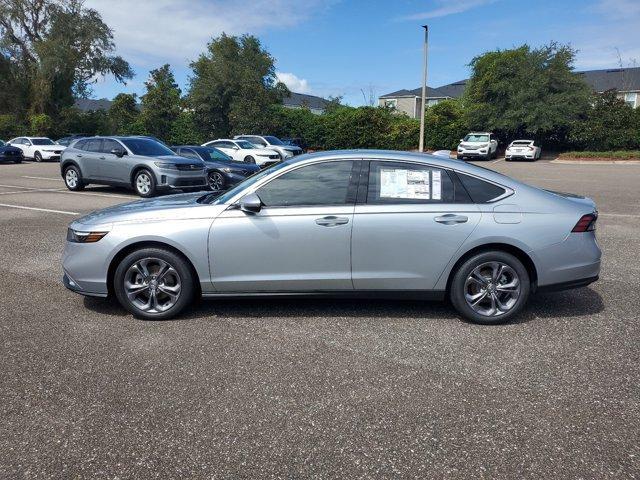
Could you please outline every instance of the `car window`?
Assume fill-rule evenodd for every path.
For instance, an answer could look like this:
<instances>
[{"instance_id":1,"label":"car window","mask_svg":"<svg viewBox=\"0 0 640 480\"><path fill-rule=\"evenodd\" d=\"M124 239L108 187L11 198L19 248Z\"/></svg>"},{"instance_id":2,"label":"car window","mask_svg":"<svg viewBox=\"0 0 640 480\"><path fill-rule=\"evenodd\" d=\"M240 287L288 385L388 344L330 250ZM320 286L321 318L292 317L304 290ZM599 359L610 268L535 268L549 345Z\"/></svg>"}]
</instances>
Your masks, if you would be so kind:
<instances>
[{"instance_id":1,"label":"car window","mask_svg":"<svg viewBox=\"0 0 640 480\"><path fill-rule=\"evenodd\" d=\"M33 145L41 146L50 145L55 145L55 141L54 143L51 139L45 138L37 138L32 140Z\"/></svg>"},{"instance_id":2,"label":"car window","mask_svg":"<svg viewBox=\"0 0 640 480\"><path fill-rule=\"evenodd\" d=\"M86 139L82 139L77 141L71 145L72 148L84 150L84 148L85 144L89 141Z\"/></svg>"},{"instance_id":3,"label":"car window","mask_svg":"<svg viewBox=\"0 0 640 480\"><path fill-rule=\"evenodd\" d=\"M463 141L468 142L485 142L489 141L489 135L483 134L469 134L464 137Z\"/></svg>"},{"instance_id":4,"label":"car window","mask_svg":"<svg viewBox=\"0 0 640 480\"><path fill-rule=\"evenodd\" d=\"M256 148L255 144L252 143L245 140L238 140L234 143L242 149L252 149Z\"/></svg>"},{"instance_id":5,"label":"car window","mask_svg":"<svg viewBox=\"0 0 640 480\"><path fill-rule=\"evenodd\" d=\"M82 149L86 151L93 152L101 152L101 147L102 139L89 139Z\"/></svg>"},{"instance_id":6,"label":"car window","mask_svg":"<svg viewBox=\"0 0 640 480\"><path fill-rule=\"evenodd\" d=\"M370 167L367 203L378 204L394 203L453 203L455 196L454 185L446 170L430 166L399 162L388 162L372 161Z\"/></svg>"},{"instance_id":7,"label":"car window","mask_svg":"<svg viewBox=\"0 0 640 480\"><path fill-rule=\"evenodd\" d=\"M272 207L328 205L345 205L355 201L349 198L349 191L354 161L333 161L301 167L280 176L260 188L256 192L266 207Z\"/></svg>"},{"instance_id":8,"label":"car window","mask_svg":"<svg viewBox=\"0 0 640 480\"><path fill-rule=\"evenodd\" d=\"M122 139L122 143L135 155L146 156L171 156L175 153L163 144L150 138L140 137L135 138L128 138Z\"/></svg>"},{"instance_id":9,"label":"car window","mask_svg":"<svg viewBox=\"0 0 640 480\"><path fill-rule=\"evenodd\" d=\"M216 148L212 147L204 147L199 149L199 151L204 157L209 159L213 161L226 161L224 162L232 161L232 158L220 150Z\"/></svg>"},{"instance_id":10,"label":"car window","mask_svg":"<svg viewBox=\"0 0 640 480\"><path fill-rule=\"evenodd\" d=\"M269 144L266 141L259 137L253 136L249 137L244 137L245 140L247 140L255 145L261 146L265 146Z\"/></svg>"},{"instance_id":11,"label":"car window","mask_svg":"<svg viewBox=\"0 0 640 480\"><path fill-rule=\"evenodd\" d=\"M478 178L460 173L457 173L458 177L474 203L487 203L503 195L506 191L504 188Z\"/></svg>"},{"instance_id":12,"label":"car window","mask_svg":"<svg viewBox=\"0 0 640 480\"><path fill-rule=\"evenodd\" d=\"M191 158L200 160L200 158L197 154L196 152L191 149L181 148L180 151L180 155L185 157L187 158Z\"/></svg>"},{"instance_id":13,"label":"car window","mask_svg":"<svg viewBox=\"0 0 640 480\"><path fill-rule=\"evenodd\" d=\"M112 150L122 150L122 146L116 141L112 139L103 139L101 150L104 153L111 153Z\"/></svg>"}]
</instances>

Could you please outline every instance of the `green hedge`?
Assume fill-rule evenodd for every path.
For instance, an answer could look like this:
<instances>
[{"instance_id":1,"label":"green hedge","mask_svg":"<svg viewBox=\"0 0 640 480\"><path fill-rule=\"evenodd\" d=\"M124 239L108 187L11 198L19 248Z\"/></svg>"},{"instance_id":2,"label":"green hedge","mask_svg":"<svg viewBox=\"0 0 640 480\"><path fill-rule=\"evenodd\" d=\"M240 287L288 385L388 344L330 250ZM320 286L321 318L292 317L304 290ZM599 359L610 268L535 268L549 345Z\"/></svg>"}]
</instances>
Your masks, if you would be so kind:
<instances>
[{"instance_id":1,"label":"green hedge","mask_svg":"<svg viewBox=\"0 0 640 480\"><path fill-rule=\"evenodd\" d=\"M559 158L571 159L578 158L588 158L621 159L640 159L640 151L632 151L575 151L560 153Z\"/></svg>"}]
</instances>

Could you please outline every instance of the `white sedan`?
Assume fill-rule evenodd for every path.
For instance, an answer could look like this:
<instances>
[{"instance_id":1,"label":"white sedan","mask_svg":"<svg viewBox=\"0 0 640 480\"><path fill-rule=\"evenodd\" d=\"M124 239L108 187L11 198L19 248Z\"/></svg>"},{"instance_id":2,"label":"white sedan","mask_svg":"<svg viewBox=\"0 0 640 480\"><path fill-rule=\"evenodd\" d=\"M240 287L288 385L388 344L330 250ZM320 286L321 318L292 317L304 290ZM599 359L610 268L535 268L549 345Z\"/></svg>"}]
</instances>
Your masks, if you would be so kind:
<instances>
[{"instance_id":1,"label":"white sedan","mask_svg":"<svg viewBox=\"0 0 640 480\"><path fill-rule=\"evenodd\" d=\"M21 149L25 158L33 159L38 162L45 160L60 160L61 153L63 152L66 147L61 145L56 144L53 140L45 137L18 137L7 142L8 144Z\"/></svg>"},{"instance_id":2,"label":"white sedan","mask_svg":"<svg viewBox=\"0 0 640 480\"><path fill-rule=\"evenodd\" d=\"M202 146L214 147L220 150L224 153L230 156L235 160L259 165L261 168L277 162L280 160L280 155L274 150L256 147L255 145L245 140L229 139L220 139L208 142Z\"/></svg>"},{"instance_id":3,"label":"white sedan","mask_svg":"<svg viewBox=\"0 0 640 480\"><path fill-rule=\"evenodd\" d=\"M505 160L512 160L521 159L534 161L540 159L541 155L541 147L536 145L533 140L514 140L507 148L505 154Z\"/></svg>"}]
</instances>

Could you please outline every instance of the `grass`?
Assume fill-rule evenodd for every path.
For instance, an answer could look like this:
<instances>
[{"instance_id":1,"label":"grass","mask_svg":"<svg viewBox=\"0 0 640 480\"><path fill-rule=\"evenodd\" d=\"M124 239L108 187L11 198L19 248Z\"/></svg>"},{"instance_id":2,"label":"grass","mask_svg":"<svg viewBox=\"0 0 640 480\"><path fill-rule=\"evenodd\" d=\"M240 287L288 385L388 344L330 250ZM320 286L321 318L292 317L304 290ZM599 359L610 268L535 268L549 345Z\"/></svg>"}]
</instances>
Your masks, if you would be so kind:
<instances>
[{"instance_id":1,"label":"grass","mask_svg":"<svg viewBox=\"0 0 640 480\"><path fill-rule=\"evenodd\" d=\"M559 154L559 158L564 159L592 158L593 159L640 159L640 151L635 151L631 150L629 151L603 151L599 152L597 151L567 152Z\"/></svg>"}]
</instances>

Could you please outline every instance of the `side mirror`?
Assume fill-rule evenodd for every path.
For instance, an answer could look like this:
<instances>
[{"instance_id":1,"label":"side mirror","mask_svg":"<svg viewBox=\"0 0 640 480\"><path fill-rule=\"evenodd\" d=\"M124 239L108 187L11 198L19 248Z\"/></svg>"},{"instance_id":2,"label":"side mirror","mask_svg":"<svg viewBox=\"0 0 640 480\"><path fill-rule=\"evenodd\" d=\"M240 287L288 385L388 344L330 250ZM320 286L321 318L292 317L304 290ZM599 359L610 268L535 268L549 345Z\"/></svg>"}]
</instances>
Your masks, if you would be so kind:
<instances>
[{"instance_id":1,"label":"side mirror","mask_svg":"<svg viewBox=\"0 0 640 480\"><path fill-rule=\"evenodd\" d=\"M259 197L256 193L252 193L243 197L239 202L240 209L244 212L254 214L252 213L257 213L261 210L262 206L262 202Z\"/></svg>"},{"instance_id":2,"label":"side mirror","mask_svg":"<svg viewBox=\"0 0 640 480\"><path fill-rule=\"evenodd\" d=\"M110 153L115 155L120 158L121 158L127 154L127 153L125 150L121 149L112 149Z\"/></svg>"}]
</instances>

